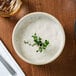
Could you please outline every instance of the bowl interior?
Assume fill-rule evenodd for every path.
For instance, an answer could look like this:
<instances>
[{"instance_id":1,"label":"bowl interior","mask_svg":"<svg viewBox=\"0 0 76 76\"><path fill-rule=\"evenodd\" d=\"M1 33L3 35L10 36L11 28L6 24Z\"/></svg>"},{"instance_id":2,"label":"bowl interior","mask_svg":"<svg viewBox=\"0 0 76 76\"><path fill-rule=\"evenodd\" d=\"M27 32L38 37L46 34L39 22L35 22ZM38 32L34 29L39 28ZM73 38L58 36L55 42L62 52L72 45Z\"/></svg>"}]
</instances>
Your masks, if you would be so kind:
<instances>
[{"instance_id":1,"label":"bowl interior","mask_svg":"<svg viewBox=\"0 0 76 76\"><path fill-rule=\"evenodd\" d=\"M29 63L38 65L45 64L51 62L57 58L59 56L63 49L65 41L65 36L64 31L61 25L57 19L50 15L45 13L33 13L25 16L17 23L15 28L14 29L12 39L13 45L16 52L23 60ZM28 46L29 45L25 45L24 40L29 41L32 43L33 43L33 39L30 37L35 33L37 33L38 36L42 37L43 41L44 40L48 39L50 42L50 43L46 50L41 53L39 51L38 53L35 51L37 49L34 47L35 50L33 50L33 48Z\"/></svg>"}]
</instances>

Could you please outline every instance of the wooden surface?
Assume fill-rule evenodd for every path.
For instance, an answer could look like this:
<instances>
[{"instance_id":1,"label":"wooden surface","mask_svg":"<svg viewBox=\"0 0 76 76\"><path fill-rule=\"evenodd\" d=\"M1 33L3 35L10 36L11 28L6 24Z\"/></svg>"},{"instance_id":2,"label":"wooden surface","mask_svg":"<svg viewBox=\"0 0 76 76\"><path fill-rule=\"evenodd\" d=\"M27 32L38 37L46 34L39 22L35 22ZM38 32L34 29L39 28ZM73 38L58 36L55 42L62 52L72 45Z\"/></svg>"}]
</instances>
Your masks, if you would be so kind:
<instances>
[{"instance_id":1,"label":"wooden surface","mask_svg":"<svg viewBox=\"0 0 76 76\"><path fill-rule=\"evenodd\" d=\"M4 18L0 17L0 37L2 41L3 39L3 41L8 49L9 49L9 51L15 59L22 69L26 75L27 76L76 76L76 47L74 35L74 21L76 17L76 0L23 0L23 4L20 11L13 17L8 18ZM12 43L12 32L15 25L20 18L25 15L31 12L35 12L36 11L41 11L46 12L53 15L57 18L59 19L59 20L63 26L65 31L66 37L66 42L64 50L60 56L53 62L49 64L43 66L39 66L31 65L25 62L18 57L13 48Z\"/></svg>"}]
</instances>

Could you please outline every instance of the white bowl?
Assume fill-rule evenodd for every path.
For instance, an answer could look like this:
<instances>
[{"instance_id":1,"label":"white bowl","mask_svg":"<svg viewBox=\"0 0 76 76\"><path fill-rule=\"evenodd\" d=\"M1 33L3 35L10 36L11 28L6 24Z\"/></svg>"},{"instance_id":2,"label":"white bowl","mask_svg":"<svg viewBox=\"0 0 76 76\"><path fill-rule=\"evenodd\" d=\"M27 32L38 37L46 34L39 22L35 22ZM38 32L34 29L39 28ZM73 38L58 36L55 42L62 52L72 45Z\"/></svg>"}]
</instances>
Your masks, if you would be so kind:
<instances>
[{"instance_id":1,"label":"white bowl","mask_svg":"<svg viewBox=\"0 0 76 76\"><path fill-rule=\"evenodd\" d=\"M53 16L47 13L41 12L33 12L35 13L31 13L27 15L26 15L18 21L18 22L15 27L13 31L12 40L13 46L15 50L19 57L25 61L25 62L36 65L43 65L49 63L53 61L60 55L63 50L65 43L65 34L62 26L60 22ZM47 39L51 42L50 43L45 51L44 51L40 53L41 52L36 52L36 51L32 49L32 47L27 45L27 47L24 43L24 41L25 39L31 41L29 42L33 41L31 39L31 35L34 33L37 32L38 35L42 36L42 37L44 40ZM26 50L26 49L30 49L31 50Z\"/></svg>"}]
</instances>

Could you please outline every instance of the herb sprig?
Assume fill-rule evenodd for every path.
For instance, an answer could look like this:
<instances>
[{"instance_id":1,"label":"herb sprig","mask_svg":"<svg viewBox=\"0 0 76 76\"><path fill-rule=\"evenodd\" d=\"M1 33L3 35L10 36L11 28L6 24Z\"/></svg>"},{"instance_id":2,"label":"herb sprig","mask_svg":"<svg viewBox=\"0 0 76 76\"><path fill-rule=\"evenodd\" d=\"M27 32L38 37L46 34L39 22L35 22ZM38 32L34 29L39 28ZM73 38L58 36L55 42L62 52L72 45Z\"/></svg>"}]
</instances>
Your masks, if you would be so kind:
<instances>
[{"instance_id":1,"label":"herb sprig","mask_svg":"<svg viewBox=\"0 0 76 76\"><path fill-rule=\"evenodd\" d=\"M37 36L36 33L33 35L32 36L34 42L35 43L31 44L28 42L24 41L24 43L29 45L33 47L33 46L37 45L39 47L37 51L36 49L36 52L41 52L46 49L49 44L49 42L50 41L46 40L43 42L42 43L42 38Z\"/></svg>"},{"instance_id":2,"label":"herb sprig","mask_svg":"<svg viewBox=\"0 0 76 76\"><path fill-rule=\"evenodd\" d=\"M49 42L48 40L45 40L44 44L42 41L42 38L37 36L36 33L33 35L32 35L34 42L34 44L38 46L40 48L36 51L38 52L38 51L42 52L44 48L45 50L47 46L48 46Z\"/></svg>"}]
</instances>

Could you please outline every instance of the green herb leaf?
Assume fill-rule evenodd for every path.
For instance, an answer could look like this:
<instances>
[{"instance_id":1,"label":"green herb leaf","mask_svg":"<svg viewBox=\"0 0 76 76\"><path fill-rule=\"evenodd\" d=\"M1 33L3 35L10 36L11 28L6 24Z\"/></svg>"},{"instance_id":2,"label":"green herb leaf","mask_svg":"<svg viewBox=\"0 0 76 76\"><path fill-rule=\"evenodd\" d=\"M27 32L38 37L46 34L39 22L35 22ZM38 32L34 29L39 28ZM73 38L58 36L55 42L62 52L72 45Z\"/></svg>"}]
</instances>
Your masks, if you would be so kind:
<instances>
[{"instance_id":1,"label":"green herb leaf","mask_svg":"<svg viewBox=\"0 0 76 76\"><path fill-rule=\"evenodd\" d=\"M34 42L35 43L31 44L28 42L24 41L24 43L29 45L33 47L33 46L37 45L39 47L37 51L36 49L36 52L42 52L45 48L46 50L47 45L48 47L49 41L47 40L46 39L44 43L42 42L42 38L37 36L36 33L33 35L32 36Z\"/></svg>"},{"instance_id":2,"label":"green herb leaf","mask_svg":"<svg viewBox=\"0 0 76 76\"><path fill-rule=\"evenodd\" d=\"M36 33L33 35L32 35L34 42L38 47L39 45L39 50L38 48L37 53L38 51L42 52L44 48L45 50L47 46L48 46L49 42L48 40L45 40L44 44L42 41L42 38L37 36Z\"/></svg>"},{"instance_id":3,"label":"green herb leaf","mask_svg":"<svg viewBox=\"0 0 76 76\"><path fill-rule=\"evenodd\" d=\"M28 43L30 42L24 41L24 43L29 45L32 46L32 44Z\"/></svg>"}]
</instances>

